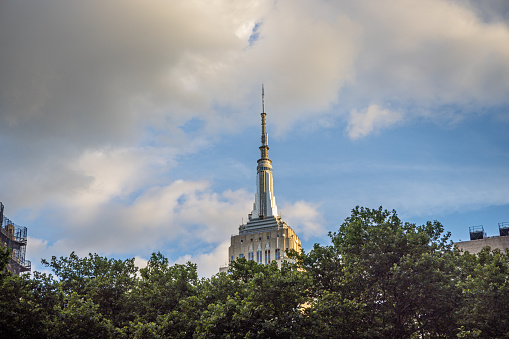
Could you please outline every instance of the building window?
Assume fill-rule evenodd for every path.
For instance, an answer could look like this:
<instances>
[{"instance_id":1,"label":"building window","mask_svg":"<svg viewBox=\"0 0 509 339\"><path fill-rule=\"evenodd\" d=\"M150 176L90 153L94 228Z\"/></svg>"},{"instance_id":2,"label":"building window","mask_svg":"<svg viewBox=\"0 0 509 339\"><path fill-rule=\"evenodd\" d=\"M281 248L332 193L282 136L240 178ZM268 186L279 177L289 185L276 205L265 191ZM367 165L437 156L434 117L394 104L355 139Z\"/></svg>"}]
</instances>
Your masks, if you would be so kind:
<instances>
[{"instance_id":1,"label":"building window","mask_svg":"<svg viewBox=\"0 0 509 339\"><path fill-rule=\"evenodd\" d=\"M265 250L265 264L270 264L271 259L270 258L270 250Z\"/></svg>"},{"instance_id":2,"label":"building window","mask_svg":"<svg viewBox=\"0 0 509 339\"><path fill-rule=\"evenodd\" d=\"M278 260L280 259L280 249L275 249L275 259Z\"/></svg>"},{"instance_id":3,"label":"building window","mask_svg":"<svg viewBox=\"0 0 509 339\"><path fill-rule=\"evenodd\" d=\"M254 259L254 254L255 253L252 252L248 253L248 259L249 261L253 261Z\"/></svg>"},{"instance_id":4,"label":"building window","mask_svg":"<svg viewBox=\"0 0 509 339\"><path fill-rule=\"evenodd\" d=\"M241 240L241 243L243 243L243 240Z\"/></svg>"},{"instance_id":5,"label":"building window","mask_svg":"<svg viewBox=\"0 0 509 339\"><path fill-rule=\"evenodd\" d=\"M245 255L241 253L240 255L239 253L239 258L243 258L244 256Z\"/></svg>"},{"instance_id":6,"label":"building window","mask_svg":"<svg viewBox=\"0 0 509 339\"><path fill-rule=\"evenodd\" d=\"M261 237L259 237L259 241L261 241Z\"/></svg>"},{"instance_id":7,"label":"building window","mask_svg":"<svg viewBox=\"0 0 509 339\"><path fill-rule=\"evenodd\" d=\"M262 252L263 251L259 250L257 252L257 263L261 264L262 262Z\"/></svg>"},{"instance_id":8,"label":"building window","mask_svg":"<svg viewBox=\"0 0 509 339\"><path fill-rule=\"evenodd\" d=\"M251 238L251 242L253 242L253 238Z\"/></svg>"},{"instance_id":9,"label":"building window","mask_svg":"<svg viewBox=\"0 0 509 339\"><path fill-rule=\"evenodd\" d=\"M232 254L230 261L233 261L233 256Z\"/></svg>"},{"instance_id":10,"label":"building window","mask_svg":"<svg viewBox=\"0 0 509 339\"><path fill-rule=\"evenodd\" d=\"M267 237L268 240L270 238L268 234Z\"/></svg>"}]
</instances>

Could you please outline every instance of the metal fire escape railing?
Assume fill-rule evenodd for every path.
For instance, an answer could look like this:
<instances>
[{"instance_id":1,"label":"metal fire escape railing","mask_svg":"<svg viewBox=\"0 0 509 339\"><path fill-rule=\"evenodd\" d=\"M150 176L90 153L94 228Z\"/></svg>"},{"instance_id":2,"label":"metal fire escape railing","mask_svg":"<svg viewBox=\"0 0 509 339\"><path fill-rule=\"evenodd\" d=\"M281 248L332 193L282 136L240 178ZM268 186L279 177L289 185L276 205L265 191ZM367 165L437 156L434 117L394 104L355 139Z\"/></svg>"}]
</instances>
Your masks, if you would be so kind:
<instances>
[{"instance_id":1,"label":"metal fire escape railing","mask_svg":"<svg viewBox=\"0 0 509 339\"><path fill-rule=\"evenodd\" d=\"M484 226L482 225L478 225L480 226L473 226L469 227L470 239L471 240L477 240L486 238L486 234L484 230Z\"/></svg>"},{"instance_id":2,"label":"metal fire escape railing","mask_svg":"<svg viewBox=\"0 0 509 339\"><path fill-rule=\"evenodd\" d=\"M26 271L31 269L31 262L25 259L26 248L27 240L27 228L23 226L19 226L13 223L8 217L2 216L1 225L0 229L2 245L12 250L11 258L14 262L22 267Z\"/></svg>"},{"instance_id":3,"label":"metal fire escape railing","mask_svg":"<svg viewBox=\"0 0 509 339\"><path fill-rule=\"evenodd\" d=\"M509 222L502 222L498 223L499 228L500 236L509 236Z\"/></svg>"}]
</instances>

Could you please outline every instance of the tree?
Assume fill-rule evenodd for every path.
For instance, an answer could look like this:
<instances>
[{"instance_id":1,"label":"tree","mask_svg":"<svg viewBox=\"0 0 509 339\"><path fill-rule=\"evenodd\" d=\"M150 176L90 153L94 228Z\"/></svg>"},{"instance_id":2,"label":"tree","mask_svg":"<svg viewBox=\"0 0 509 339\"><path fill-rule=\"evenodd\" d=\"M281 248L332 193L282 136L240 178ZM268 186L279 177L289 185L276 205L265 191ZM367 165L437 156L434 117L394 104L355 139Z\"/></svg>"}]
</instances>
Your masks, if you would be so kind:
<instances>
[{"instance_id":1,"label":"tree","mask_svg":"<svg viewBox=\"0 0 509 339\"><path fill-rule=\"evenodd\" d=\"M86 301L84 307L91 307L88 303L90 302L97 306L97 312L110 321L116 327L122 327L135 318L132 310L134 301L131 294L136 285L137 278L136 276L137 268L134 264L134 258L123 260L108 259L95 254L80 259L73 251L69 257L61 257L57 259L54 255L50 261L41 260L46 267L50 267L58 279L57 283L62 292L69 300L74 302L68 305L76 305L76 298L81 298ZM68 304L63 304L64 311Z\"/></svg>"},{"instance_id":2,"label":"tree","mask_svg":"<svg viewBox=\"0 0 509 339\"><path fill-rule=\"evenodd\" d=\"M9 272L3 272L0 281L0 337L5 338L24 338L45 337L49 335L48 325L51 323L51 308L47 309L43 307L44 302L40 296L33 292L40 287L39 281L30 279L29 275L17 276Z\"/></svg>"},{"instance_id":3,"label":"tree","mask_svg":"<svg viewBox=\"0 0 509 339\"><path fill-rule=\"evenodd\" d=\"M170 313L177 308L181 300L197 294L198 277L196 265L189 262L183 265L176 264L171 267L168 263L168 259L163 256L160 252L153 253L145 268L140 269L141 278L138 283L136 292L137 296L136 306L140 321L147 322L155 322L159 316Z\"/></svg>"},{"instance_id":4,"label":"tree","mask_svg":"<svg viewBox=\"0 0 509 339\"><path fill-rule=\"evenodd\" d=\"M316 300L306 312L312 333L307 334L317 336L341 335L346 336L407 338L413 336L455 336L457 330L454 310L460 305L460 290L455 283L456 268L452 244L448 242L449 234L443 235L443 226L437 222L429 222L421 226L409 223L402 223L395 211L389 212L380 208L375 210L357 207L341 226L338 232L331 234L332 246L323 248L316 245L310 253L298 256L300 267L311 274L318 287L324 290L315 291Z\"/></svg>"},{"instance_id":5,"label":"tree","mask_svg":"<svg viewBox=\"0 0 509 339\"><path fill-rule=\"evenodd\" d=\"M64 306L59 311L57 321L53 324L54 328L53 337L58 338L110 338L115 329L111 321L103 316L100 311L100 307L90 299L79 295L73 292L64 297Z\"/></svg>"},{"instance_id":6,"label":"tree","mask_svg":"<svg viewBox=\"0 0 509 339\"><path fill-rule=\"evenodd\" d=\"M458 280L458 284L462 288L464 304L460 312L459 322L467 333L477 333L478 336L485 338L494 338L509 337L509 252L503 252L497 249L492 251L488 246L476 255L467 252L462 255L460 264L461 274Z\"/></svg>"},{"instance_id":7,"label":"tree","mask_svg":"<svg viewBox=\"0 0 509 339\"><path fill-rule=\"evenodd\" d=\"M298 271L296 265L284 264L279 270L276 263L269 265L260 265L252 261L248 261L243 257L231 263L228 276L222 275L221 277L229 278L236 283L223 300L217 299L213 302L208 304L201 317L196 331L198 337L228 337L265 338L296 338L301 331L302 317L302 308L307 299L308 288L310 287L310 280L304 272Z\"/></svg>"},{"instance_id":8,"label":"tree","mask_svg":"<svg viewBox=\"0 0 509 339\"><path fill-rule=\"evenodd\" d=\"M324 246L316 244L309 253L288 253L297 260L297 264L263 265L242 258L232 262L228 274L222 273L206 279L198 279L196 264L171 265L161 253L153 253L146 267L137 272L133 259L123 260L107 259L96 254L80 259L74 252L68 257L53 258L43 263L52 269L56 277L37 272L19 277L3 270L0 274L0 337L139 338L181 338L238 337L253 338L364 337L368 338L509 337L509 253L487 248L476 255L461 252L453 247L441 224L436 221L419 226L401 221L395 211L356 207L335 234L330 232L331 244ZM0 269L9 261L9 252L0 248Z\"/></svg>"}]
</instances>

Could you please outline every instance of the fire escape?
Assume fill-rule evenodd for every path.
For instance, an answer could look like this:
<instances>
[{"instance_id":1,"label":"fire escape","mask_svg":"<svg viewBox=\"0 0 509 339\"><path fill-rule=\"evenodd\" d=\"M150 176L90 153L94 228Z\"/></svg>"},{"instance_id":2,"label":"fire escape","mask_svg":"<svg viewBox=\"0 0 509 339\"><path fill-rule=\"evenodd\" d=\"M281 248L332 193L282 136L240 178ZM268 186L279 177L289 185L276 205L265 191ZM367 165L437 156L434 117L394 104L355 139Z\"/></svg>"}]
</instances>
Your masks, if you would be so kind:
<instances>
[{"instance_id":1,"label":"fire escape","mask_svg":"<svg viewBox=\"0 0 509 339\"><path fill-rule=\"evenodd\" d=\"M8 264L6 269L18 275L21 273L26 272L31 270L31 262L25 259L27 239L27 228L25 227L14 224L11 220L4 216L4 206L0 201L0 219L1 223L0 232L0 240L2 246L8 248L11 252L11 256L9 264Z\"/></svg>"}]
</instances>

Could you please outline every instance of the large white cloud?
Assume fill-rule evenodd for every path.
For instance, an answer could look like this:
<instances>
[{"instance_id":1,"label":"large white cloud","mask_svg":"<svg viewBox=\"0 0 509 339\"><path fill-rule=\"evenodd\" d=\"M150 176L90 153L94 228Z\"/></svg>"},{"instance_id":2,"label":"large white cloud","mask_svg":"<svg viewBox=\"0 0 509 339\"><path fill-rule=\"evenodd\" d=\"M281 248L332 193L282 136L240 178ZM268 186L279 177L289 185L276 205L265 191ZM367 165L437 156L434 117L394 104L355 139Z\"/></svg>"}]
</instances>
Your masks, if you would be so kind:
<instances>
[{"instance_id":1,"label":"large white cloud","mask_svg":"<svg viewBox=\"0 0 509 339\"><path fill-rule=\"evenodd\" d=\"M357 63L357 90L348 93L374 101L381 99L403 105L419 106L430 108L448 104L464 106L474 105L474 109L482 105L507 104L508 83L504 80L509 77L509 28L507 23L482 21L471 8L466 7L460 2L434 0L425 2L409 0L394 0L387 2L371 2L369 6L362 2L356 2L352 10L356 18L363 23L362 46ZM411 116L430 114L430 110L408 110L407 114Z\"/></svg>"},{"instance_id":2,"label":"large white cloud","mask_svg":"<svg viewBox=\"0 0 509 339\"><path fill-rule=\"evenodd\" d=\"M31 238L28 246L30 256L35 259L44 252L61 255L68 255L72 250L81 255L95 252L109 254L126 255L151 252L168 248L173 256L194 253L203 253L230 237L235 220L240 221L243 215L247 213L252 203L252 195L242 191L226 191L219 194L212 192L207 182L189 182L178 180L167 186L155 186L142 193L131 202L127 202L118 195L107 200L97 199L93 205L62 205L53 217L59 220L62 226L52 225L53 232L60 235L51 241Z\"/></svg>"}]
</instances>

